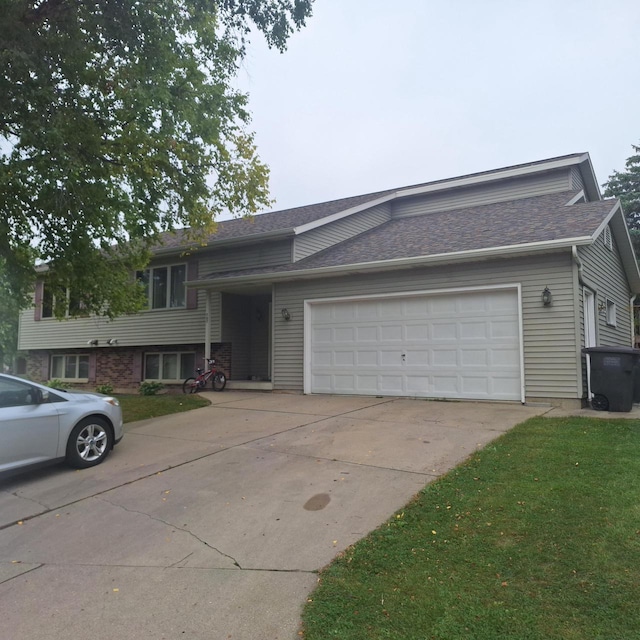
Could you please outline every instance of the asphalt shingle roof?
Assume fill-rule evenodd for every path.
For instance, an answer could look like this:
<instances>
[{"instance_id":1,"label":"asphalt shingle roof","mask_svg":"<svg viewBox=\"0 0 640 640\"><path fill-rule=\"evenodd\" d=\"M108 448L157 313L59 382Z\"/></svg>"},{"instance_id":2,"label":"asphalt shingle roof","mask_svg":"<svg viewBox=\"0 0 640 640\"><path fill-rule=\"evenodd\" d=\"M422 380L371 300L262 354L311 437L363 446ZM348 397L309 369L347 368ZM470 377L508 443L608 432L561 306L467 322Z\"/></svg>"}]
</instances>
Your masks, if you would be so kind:
<instances>
[{"instance_id":1,"label":"asphalt shingle roof","mask_svg":"<svg viewBox=\"0 0 640 640\"><path fill-rule=\"evenodd\" d=\"M444 187L449 183L470 178L479 178L515 169L520 169L548 163L553 161L577 158L584 154L572 154L564 156L507 167L408 186L386 190L278 211L263 213L247 218L241 218L218 222L217 231L206 239L207 244L214 244L218 241L241 238L258 234L289 230L315 221L391 194L408 190L437 185ZM178 248L190 243L184 230L178 230L162 234L161 246L165 249Z\"/></svg>"},{"instance_id":2,"label":"asphalt shingle roof","mask_svg":"<svg viewBox=\"0 0 640 640\"><path fill-rule=\"evenodd\" d=\"M202 275L203 280L269 273L293 272L324 267L352 265L370 262L445 254L591 236L616 204L616 199L565 205L577 193L568 191L559 193L419 215L391 220L368 231L292 264Z\"/></svg>"}]
</instances>

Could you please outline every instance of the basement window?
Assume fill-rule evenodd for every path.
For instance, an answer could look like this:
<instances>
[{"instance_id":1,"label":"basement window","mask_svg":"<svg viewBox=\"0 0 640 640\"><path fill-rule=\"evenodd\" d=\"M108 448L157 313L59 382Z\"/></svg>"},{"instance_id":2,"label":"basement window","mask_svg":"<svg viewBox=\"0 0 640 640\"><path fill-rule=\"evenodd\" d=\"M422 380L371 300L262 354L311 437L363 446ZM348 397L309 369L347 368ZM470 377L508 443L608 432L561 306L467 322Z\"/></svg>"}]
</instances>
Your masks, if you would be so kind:
<instances>
[{"instance_id":1,"label":"basement window","mask_svg":"<svg viewBox=\"0 0 640 640\"><path fill-rule=\"evenodd\" d=\"M88 380L89 374L89 355L55 355L51 357L51 368L50 375L51 379L70 380L76 381L84 380Z\"/></svg>"},{"instance_id":2,"label":"basement window","mask_svg":"<svg viewBox=\"0 0 640 640\"><path fill-rule=\"evenodd\" d=\"M144 379L147 380L172 382L182 381L188 377L195 376L195 353L190 352L172 353L149 353L145 354L145 368Z\"/></svg>"}]
</instances>

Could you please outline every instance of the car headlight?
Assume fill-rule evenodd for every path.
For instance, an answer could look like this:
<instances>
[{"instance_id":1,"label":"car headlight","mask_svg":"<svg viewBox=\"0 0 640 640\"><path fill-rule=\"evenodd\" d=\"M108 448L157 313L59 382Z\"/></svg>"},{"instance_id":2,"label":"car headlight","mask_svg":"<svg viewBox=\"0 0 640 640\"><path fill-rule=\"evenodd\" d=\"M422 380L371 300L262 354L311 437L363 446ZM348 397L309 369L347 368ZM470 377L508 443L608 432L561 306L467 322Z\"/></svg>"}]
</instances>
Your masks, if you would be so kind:
<instances>
[{"instance_id":1,"label":"car headlight","mask_svg":"<svg viewBox=\"0 0 640 640\"><path fill-rule=\"evenodd\" d=\"M112 397L107 397L103 399L105 400L104 401L112 405L117 407L120 403L119 402L116 398Z\"/></svg>"}]
</instances>

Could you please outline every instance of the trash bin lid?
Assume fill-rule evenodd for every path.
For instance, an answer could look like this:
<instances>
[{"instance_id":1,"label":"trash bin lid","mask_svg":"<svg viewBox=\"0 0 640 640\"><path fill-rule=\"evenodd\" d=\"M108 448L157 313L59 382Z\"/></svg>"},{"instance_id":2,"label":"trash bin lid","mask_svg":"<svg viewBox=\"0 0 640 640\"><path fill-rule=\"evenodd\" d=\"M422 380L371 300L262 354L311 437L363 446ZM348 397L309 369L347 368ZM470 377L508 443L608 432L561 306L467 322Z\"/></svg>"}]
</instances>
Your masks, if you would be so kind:
<instances>
[{"instance_id":1,"label":"trash bin lid","mask_svg":"<svg viewBox=\"0 0 640 640\"><path fill-rule=\"evenodd\" d=\"M595 347L588 347L582 348L582 353L604 353L623 354L632 355L640 357L640 349L630 347L616 346L597 346Z\"/></svg>"}]
</instances>

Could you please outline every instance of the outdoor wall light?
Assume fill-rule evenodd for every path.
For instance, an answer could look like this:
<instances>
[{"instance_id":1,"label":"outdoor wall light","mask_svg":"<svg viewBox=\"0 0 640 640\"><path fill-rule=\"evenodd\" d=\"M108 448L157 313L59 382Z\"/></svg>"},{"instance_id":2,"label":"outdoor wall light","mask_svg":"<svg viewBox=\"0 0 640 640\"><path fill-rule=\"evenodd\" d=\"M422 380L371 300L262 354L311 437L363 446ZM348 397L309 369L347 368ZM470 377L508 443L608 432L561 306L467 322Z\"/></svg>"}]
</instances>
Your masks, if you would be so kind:
<instances>
[{"instance_id":1,"label":"outdoor wall light","mask_svg":"<svg viewBox=\"0 0 640 640\"><path fill-rule=\"evenodd\" d=\"M291 316L287 308L283 308L281 311L281 314L283 318L285 321L289 321L291 318Z\"/></svg>"},{"instance_id":2,"label":"outdoor wall light","mask_svg":"<svg viewBox=\"0 0 640 640\"><path fill-rule=\"evenodd\" d=\"M107 340L107 344L113 346L118 344L118 340L116 338L112 338Z\"/></svg>"},{"instance_id":3,"label":"outdoor wall light","mask_svg":"<svg viewBox=\"0 0 640 640\"><path fill-rule=\"evenodd\" d=\"M553 301L551 292L549 288L547 287L546 286L542 293L542 300L543 306L548 307L552 305L552 301Z\"/></svg>"},{"instance_id":4,"label":"outdoor wall light","mask_svg":"<svg viewBox=\"0 0 640 640\"><path fill-rule=\"evenodd\" d=\"M92 339L86 342L90 346L98 346L99 341L97 340L99 339Z\"/></svg>"}]
</instances>

